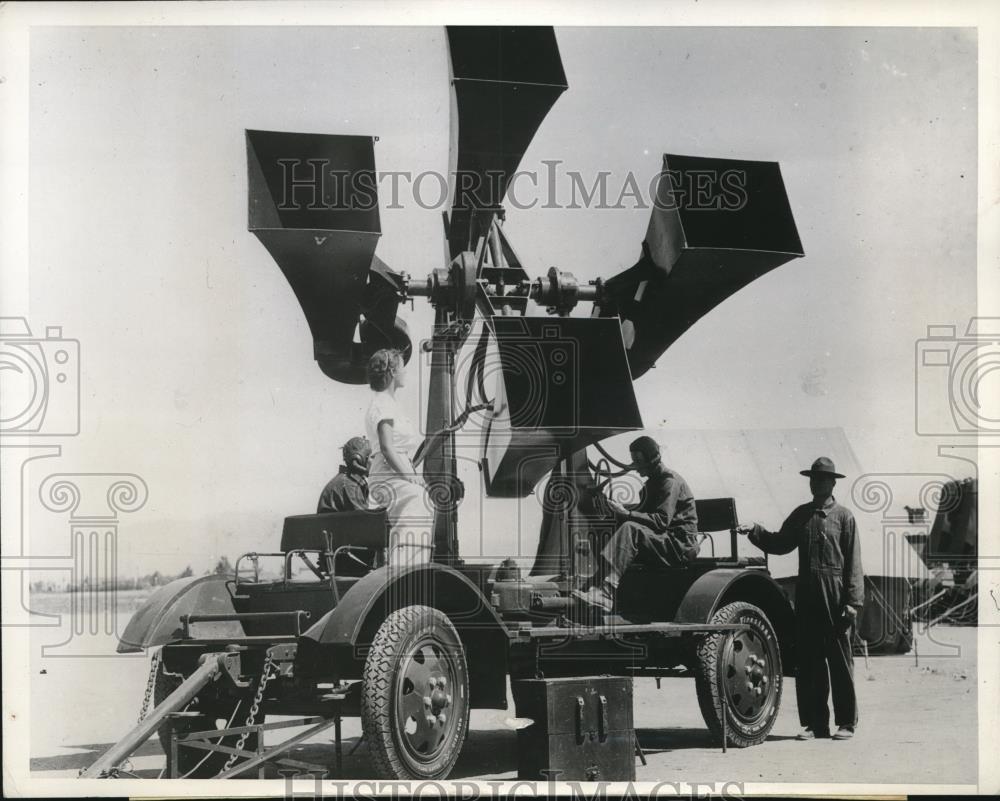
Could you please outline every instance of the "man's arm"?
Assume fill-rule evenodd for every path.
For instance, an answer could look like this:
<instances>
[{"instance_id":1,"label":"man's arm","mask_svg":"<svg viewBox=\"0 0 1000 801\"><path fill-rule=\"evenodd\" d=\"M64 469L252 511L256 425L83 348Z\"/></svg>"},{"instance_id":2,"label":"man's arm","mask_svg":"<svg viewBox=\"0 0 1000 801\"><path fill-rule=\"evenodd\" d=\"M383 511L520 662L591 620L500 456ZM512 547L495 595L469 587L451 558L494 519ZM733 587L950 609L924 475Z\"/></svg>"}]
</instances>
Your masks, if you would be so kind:
<instances>
[{"instance_id":1,"label":"man's arm","mask_svg":"<svg viewBox=\"0 0 1000 801\"><path fill-rule=\"evenodd\" d=\"M844 559L843 563L844 569L843 581L845 590L845 604L858 609L864 605L864 574L861 560L860 539L857 533L856 522L853 516L849 512L841 536L841 546Z\"/></svg>"},{"instance_id":2,"label":"man's arm","mask_svg":"<svg viewBox=\"0 0 1000 801\"><path fill-rule=\"evenodd\" d=\"M645 502L647 493L645 485L640 489L639 500L635 503L623 505L625 510L629 512L632 512L636 510L641 509Z\"/></svg>"},{"instance_id":3,"label":"man's arm","mask_svg":"<svg viewBox=\"0 0 1000 801\"><path fill-rule=\"evenodd\" d=\"M345 485L345 493L347 503L352 510L364 510L368 508L368 499L366 493L360 484L354 480L350 480Z\"/></svg>"},{"instance_id":4,"label":"man's arm","mask_svg":"<svg viewBox=\"0 0 1000 801\"><path fill-rule=\"evenodd\" d=\"M778 532L770 532L758 523L754 523L748 533L749 541L766 553L777 555L788 554L798 546L798 530L799 526L796 520L796 515L794 511L784 522Z\"/></svg>"},{"instance_id":5,"label":"man's arm","mask_svg":"<svg viewBox=\"0 0 1000 801\"><path fill-rule=\"evenodd\" d=\"M327 513L337 511L335 484L335 480L331 480L323 489L317 504L317 514Z\"/></svg>"},{"instance_id":6,"label":"man's arm","mask_svg":"<svg viewBox=\"0 0 1000 801\"><path fill-rule=\"evenodd\" d=\"M665 496L655 509L649 512L638 511L634 508L628 509L624 520L635 522L648 527L657 533L666 532L674 516L681 488L680 482L673 479L667 479Z\"/></svg>"}]
</instances>

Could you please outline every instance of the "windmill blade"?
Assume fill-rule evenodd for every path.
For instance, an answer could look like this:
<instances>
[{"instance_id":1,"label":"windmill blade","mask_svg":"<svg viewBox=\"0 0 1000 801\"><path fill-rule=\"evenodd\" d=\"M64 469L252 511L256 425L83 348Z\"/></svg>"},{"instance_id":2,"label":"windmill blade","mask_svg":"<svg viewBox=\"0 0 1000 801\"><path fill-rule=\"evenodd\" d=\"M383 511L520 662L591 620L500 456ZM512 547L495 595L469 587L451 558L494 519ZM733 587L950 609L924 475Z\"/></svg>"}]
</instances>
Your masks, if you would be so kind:
<instances>
[{"instance_id":1,"label":"windmill blade","mask_svg":"<svg viewBox=\"0 0 1000 801\"><path fill-rule=\"evenodd\" d=\"M451 180L451 211L448 228L448 257L451 261L461 252L473 249L478 238L485 234L493 217L501 206L510 180L541 123L567 85L554 31L551 27L448 26L447 33L449 46L451 81L451 136L449 158L449 176Z\"/></svg>"},{"instance_id":2,"label":"windmill blade","mask_svg":"<svg viewBox=\"0 0 1000 801\"><path fill-rule=\"evenodd\" d=\"M752 281L792 259L804 256L778 163L668 155L663 156L663 169L640 260L632 267L604 283L605 298L597 310L598 316L618 316L621 320L633 379L647 372L666 349L703 316Z\"/></svg>"},{"instance_id":3,"label":"windmill blade","mask_svg":"<svg viewBox=\"0 0 1000 801\"><path fill-rule=\"evenodd\" d=\"M401 278L373 254L381 234L374 157L374 139L369 136L325 135L247 130L249 228L268 250L286 277L303 309L314 343L314 357L325 374L334 380L353 384L364 383L367 358L379 347L396 347L409 356L410 342L404 323L396 318Z\"/></svg>"}]
</instances>

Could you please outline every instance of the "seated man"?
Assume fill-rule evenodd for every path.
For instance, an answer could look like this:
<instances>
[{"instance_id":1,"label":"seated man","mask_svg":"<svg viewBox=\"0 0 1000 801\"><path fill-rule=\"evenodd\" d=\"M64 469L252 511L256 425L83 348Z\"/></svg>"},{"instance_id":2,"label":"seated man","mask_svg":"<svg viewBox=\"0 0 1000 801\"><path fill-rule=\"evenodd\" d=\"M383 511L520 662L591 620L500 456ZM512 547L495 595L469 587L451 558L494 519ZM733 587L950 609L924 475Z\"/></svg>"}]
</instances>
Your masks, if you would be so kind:
<instances>
[{"instance_id":1,"label":"seated man","mask_svg":"<svg viewBox=\"0 0 1000 801\"><path fill-rule=\"evenodd\" d=\"M367 480L371 455L371 447L366 437L352 437L342 448L343 463L339 468L338 474L327 483L320 496L317 507L317 513L359 510L367 509L369 492Z\"/></svg>"},{"instance_id":2,"label":"seated man","mask_svg":"<svg viewBox=\"0 0 1000 801\"><path fill-rule=\"evenodd\" d=\"M685 564L695 558L699 550L697 535L698 526L694 497L683 477L662 465L658 443L648 436L641 436L630 444L630 452L633 466L646 480L638 504L629 507L604 499L604 504L613 515L618 526L601 554L602 565L592 578L588 589L574 591L573 595L581 601L606 612L611 612L619 583L629 565L634 561L655 566L676 566Z\"/></svg>"}]
</instances>

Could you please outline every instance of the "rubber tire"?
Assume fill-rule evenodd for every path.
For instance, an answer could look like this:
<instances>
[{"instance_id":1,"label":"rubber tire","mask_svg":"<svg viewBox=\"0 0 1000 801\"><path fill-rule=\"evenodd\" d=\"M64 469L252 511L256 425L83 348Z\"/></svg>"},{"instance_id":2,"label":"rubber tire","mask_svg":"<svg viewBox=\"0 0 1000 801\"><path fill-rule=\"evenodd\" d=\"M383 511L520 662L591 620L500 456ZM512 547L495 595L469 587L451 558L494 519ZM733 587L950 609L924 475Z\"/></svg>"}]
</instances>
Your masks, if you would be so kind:
<instances>
[{"instance_id":1,"label":"rubber tire","mask_svg":"<svg viewBox=\"0 0 1000 801\"><path fill-rule=\"evenodd\" d=\"M229 755L224 753L212 753L189 748L178 747L177 777L196 779L213 778L221 771ZM196 731L214 728L216 718L230 719L237 701L227 704L218 699L213 703L209 714L199 718L181 719L176 726L179 734L185 731ZM165 673L163 662L160 662L154 685L153 706L157 706L182 683L182 677ZM169 760L171 724L165 722L156 730L165 755ZM240 707L246 713L239 713L231 725L242 726L250 707L245 703ZM256 750L258 735L250 733L244 745L245 750ZM222 740L221 744L234 748L238 740L238 734ZM204 758L203 764L197 764ZM191 776L185 775L192 771Z\"/></svg>"},{"instance_id":2,"label":"rubber tire","mask_svg":"<svg viewBox=\"0 0 1000 801\"><path fill-rule=\"evenodd\" d=\"M377 778L396 780L425 780L446 778L454 767L468 731L469 713L469 675L464 651L460 638L448 617L437 609L416 605L402 608L388 616L378 629L364 666L361 699L361 717L364 736ZM398 672L403 659L414 644L429 633L456 655L458 671L452 697L461 699L462 708L457 714L459 723L452 734L452 738L437 758L424 764L409 759L400 741L394 705Z\"/></svg>"},{"instance_id":3,"label":"rubber tire","mask_svg":"<svg viewBox=\"0 0 1000 801\"><path fill-rule=\"evenodd\" d=\"M775 668L770 677L775 686L773 702L768 713L769 717L764 724L753 728L747 727L727 709L727 743L735 747L742 748L757 745L765 741L776 720L782 694L783 682L779 642L768 618L759 607L745 602L733 602L717 610L709 622L715 624L746 623L752 626L766 642L770 643ZM722 738L721 702L719 696L718 671L726 635L720 632L706 636L699 645L696 652L696 692L703 718L715 738Z\"/></svg>"}]
</instances>

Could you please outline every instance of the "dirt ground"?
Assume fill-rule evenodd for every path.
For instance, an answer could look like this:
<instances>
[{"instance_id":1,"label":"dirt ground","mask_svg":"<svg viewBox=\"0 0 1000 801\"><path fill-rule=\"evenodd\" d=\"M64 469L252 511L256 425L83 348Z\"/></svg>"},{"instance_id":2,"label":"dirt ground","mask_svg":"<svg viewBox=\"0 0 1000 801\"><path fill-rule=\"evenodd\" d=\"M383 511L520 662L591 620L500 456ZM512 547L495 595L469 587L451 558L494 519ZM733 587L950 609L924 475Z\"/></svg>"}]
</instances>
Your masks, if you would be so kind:
<instances>
[{"instance_id":1,"label":"dirt ground","mask_svg":"<svg viewBox=\"0 0 1000 801\"><path fill-rule=\"evenodd\" d=\"M723 753L703 724L691 679L664 679L660 691L652 678L635 680L634 722L649 764L636 766L638 781L788 782L925 784L974 784L977 778L976 629L939 627L916 636L918 658L911 654L856 659L861 722L854 740L797 742L798 727L793 680L786 679L780 714L768 740L760 746ZM72 778L134 724L145 688L148 664L144 658L71 656L58 649L42 656L41 645L59 642L65 635L54 629L39 629L31 661L31 770L35 776ZM469 736L452 779L516 779L516 734L503 720L513 715L512 711L476 710L472 714ZM293 750L294 758L333 765L332 730ZM155 736L131 760L138 775L155 779L165 762ZM344 762L343 778L363 778L370 772L364 744ZM358 719L345 719L343 729L345 755L357 744L361 729ZM277 733L283 739L298 730L287 729Z\"/></svg>"}]
</instances>

